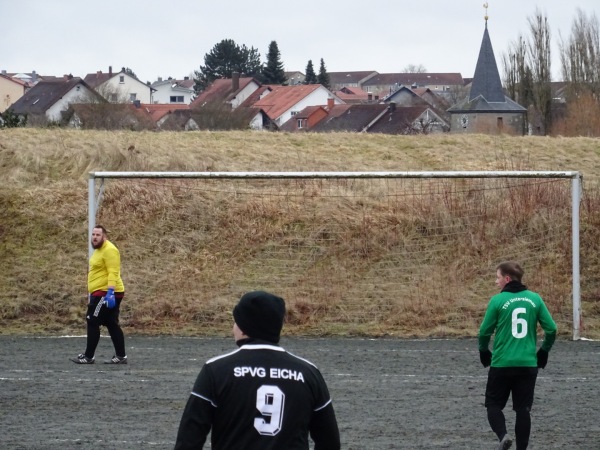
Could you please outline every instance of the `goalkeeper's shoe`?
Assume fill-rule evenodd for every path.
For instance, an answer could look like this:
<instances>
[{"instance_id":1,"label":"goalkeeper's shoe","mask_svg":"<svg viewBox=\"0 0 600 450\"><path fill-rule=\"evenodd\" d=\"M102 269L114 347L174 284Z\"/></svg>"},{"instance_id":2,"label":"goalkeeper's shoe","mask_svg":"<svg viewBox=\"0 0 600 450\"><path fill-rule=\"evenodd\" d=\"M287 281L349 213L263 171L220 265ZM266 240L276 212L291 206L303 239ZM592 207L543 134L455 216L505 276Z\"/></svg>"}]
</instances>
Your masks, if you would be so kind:
<instances>
[{"instance_id":1,"label":"goalkeeper's shoe","mask_svg":"<svg viewBox=\"0 0 600 450\"><path fill-rule=\"evenodd\" d=\"M510 448L512 444L512 440L511 440L508 435L509 434L505 435L496 448L496 450L506 450Z\"/></svg>"},{"instance_id":2,"label":"goalkeeper's shoe","mask_svg":"<svg viewBox=\"0 0 600 450\"><path fill-rule=\"evenodd\" d=\"M95 360L95 357L89 358L84 354L79 354L78 356L74 358L70 358L71 361L77 364L94 364Z\"/></svg>"},{"instance_id":3,"label":"goalkeeper's shoe","mask_svg":"<svg viewBox=\"0 0 600 450\"><path fill-rule=\"evenodd\" d=\"M127 358L127 356L122 357L116 356L114 356L109 360L104 361L105 364L126 364L128 363Z\"/></svg>"}]
</instances>

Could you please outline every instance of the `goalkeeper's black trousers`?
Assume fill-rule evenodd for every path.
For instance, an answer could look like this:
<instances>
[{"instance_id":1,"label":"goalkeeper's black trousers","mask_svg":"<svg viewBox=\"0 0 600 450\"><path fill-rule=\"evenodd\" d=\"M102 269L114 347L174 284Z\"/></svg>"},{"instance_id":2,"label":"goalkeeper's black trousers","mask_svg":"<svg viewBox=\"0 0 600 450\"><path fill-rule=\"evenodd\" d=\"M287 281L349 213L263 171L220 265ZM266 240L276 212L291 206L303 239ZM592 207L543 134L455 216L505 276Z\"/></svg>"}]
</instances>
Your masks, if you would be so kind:
<instances>
[{"instance_id":1,"label":"goalkeeper's black trousers","mask_svg":"<svg viewBox=\"0 0 600 450\"><path fill-rule=\"evenodd\" d=\"M115 355L121 357L126 356L124 334L119 324L119 315L120 307L123 297L123 293L115 293L116 304L114 308L109 309L103 302L103 297L91 295L88 305L86 317L87 325L87 343L85 352L85 356L89 358L93 358L100 339L100 326L106 326L110 335L115 351Z\"/></svg>"}]
</instances>

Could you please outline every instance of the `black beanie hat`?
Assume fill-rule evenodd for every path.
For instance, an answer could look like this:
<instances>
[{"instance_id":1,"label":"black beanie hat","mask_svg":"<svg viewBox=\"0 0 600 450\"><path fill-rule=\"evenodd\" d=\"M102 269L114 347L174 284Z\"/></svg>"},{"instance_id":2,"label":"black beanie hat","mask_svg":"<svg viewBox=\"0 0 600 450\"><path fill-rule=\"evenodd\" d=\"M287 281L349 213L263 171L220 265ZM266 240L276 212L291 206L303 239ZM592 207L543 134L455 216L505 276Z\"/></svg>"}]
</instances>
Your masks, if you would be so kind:
<instances>
[{"instance_id":1,"label":"black beanie hat","mask_svg":"<svg viewBox=\"0 0 600 450\"><path fill-rule=\"evenodd\" d=\"M239 302L233 309L233 316L236 323L242 332L252 338L259 339L275 343L279 342L285 314L285 303L283 299L272 294L262 291L255 291L246 293L242 296Z\"/></svg>"}]
</instances>

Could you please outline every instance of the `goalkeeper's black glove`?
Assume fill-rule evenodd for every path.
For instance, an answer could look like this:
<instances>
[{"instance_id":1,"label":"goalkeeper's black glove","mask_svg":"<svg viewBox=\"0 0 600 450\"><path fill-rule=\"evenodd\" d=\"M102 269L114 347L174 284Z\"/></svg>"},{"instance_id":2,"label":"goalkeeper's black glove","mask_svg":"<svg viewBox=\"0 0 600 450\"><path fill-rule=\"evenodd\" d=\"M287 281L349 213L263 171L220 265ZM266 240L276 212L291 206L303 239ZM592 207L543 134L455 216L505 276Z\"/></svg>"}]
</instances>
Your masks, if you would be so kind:
<instances>
[{"instance_id":1,"label":"goalkeeper's black glove","mask_svg":"<svg viewBox=\"0 0 600 450\"><path fill-rule=\"evenodd\" d=\"M491 365L492 358L492 354L490 350L484 350L486 351L481 351L479 352L480 356L480 360L483 366L483 367L487 367Z\"/></svg>"},{"instance_id":2,"label":"goalkeeper's black glove","mask_svg":"<svg viewBox=\"0 0 600 450\"><path fill-rule=\"evenodd\" d=\"M548 353L545 349L540 348L537 353L537 367L542 369L546 367L548 360Z\"/></svg>"}]
</instances>

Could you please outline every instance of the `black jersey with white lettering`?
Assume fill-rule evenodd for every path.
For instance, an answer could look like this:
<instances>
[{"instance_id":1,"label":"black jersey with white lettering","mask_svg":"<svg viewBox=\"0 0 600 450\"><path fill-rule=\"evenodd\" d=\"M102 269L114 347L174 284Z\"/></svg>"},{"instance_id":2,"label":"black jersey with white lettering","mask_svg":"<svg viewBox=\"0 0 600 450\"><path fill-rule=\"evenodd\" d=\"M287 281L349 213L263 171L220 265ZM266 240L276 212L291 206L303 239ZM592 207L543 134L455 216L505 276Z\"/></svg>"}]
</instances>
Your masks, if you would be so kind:
<instances>
[{"instance_id":1,"label":"black jersey with white lettering","mask_svg":"<svg viewBox=\"0 0 600 450\"><path fill-rule=\"evenodd\" d=\"M294 355L274 344L253 342L243 345L236 351L211 359L205 363L196 381L182 417L175 449L201 448L210 429L212 449L309 449L308 438L309 431L315 443L315 448L339 448L339 432L327 386L319 370L310 362Z\"/></svg>"}]
</instances>

